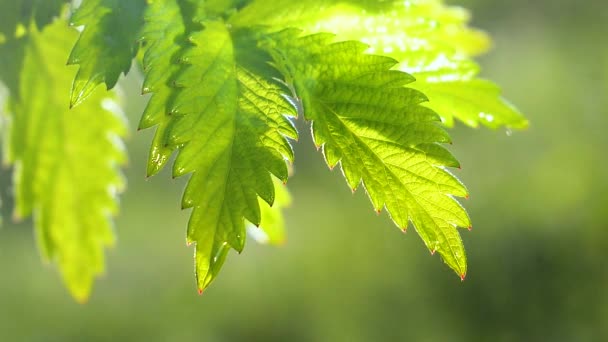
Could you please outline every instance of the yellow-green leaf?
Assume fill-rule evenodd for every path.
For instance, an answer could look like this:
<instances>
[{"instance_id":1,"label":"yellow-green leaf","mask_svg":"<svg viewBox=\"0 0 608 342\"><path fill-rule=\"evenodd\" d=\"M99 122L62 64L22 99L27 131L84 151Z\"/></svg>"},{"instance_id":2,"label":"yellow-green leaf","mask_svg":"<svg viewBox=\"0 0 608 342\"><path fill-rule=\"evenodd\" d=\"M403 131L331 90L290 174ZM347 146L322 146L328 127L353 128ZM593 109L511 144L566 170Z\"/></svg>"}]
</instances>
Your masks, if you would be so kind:
<instances>
[{"instance_id":1,"label":"yellow-green leaf","mask_svg":"<svg viewBox=\"0 0 608 342\"><path fill-rule=\"evenodd\" d=\"M58 264L64 280L75 298L82 302L88 297L94 278L104 271L104 248L113 244L112 218L118 211L117 195L126 185L118 167L127 159L120 138L127 131L124 119L110 94L99 92L92 94L88 102L73 110L69 110L69 93L74 70L65 66L67 54L77 33L69 27L66 21L59 20L39 32L33 26L25 48L25 58L20 75L20 88L19 97L13 99L8 118L8 133L4 141L7 152L7 161L14 166L15 194L15 219L21 219L33 214L37 237L43 257Z\"/></svg>"},{"instance_id":2,"label":"yellow-green leaf","mask_svg":"<svg viewBox=\"0 0 608 342\"><path fill-rule=\"evenodd\" d=\"M332 43L334 35L318 34L301 37L292 29L269 35L266 47L274 57L276 63L301 100L305 117L312 121L312 130L315 144L320 147L330 168L340 166L350 188L355 191L362 183L376 211L386 208L395 224L405 231L410 221L431 252L438 252L449 266L463 278L467 270L465 250L456 227L470 227L471 223L465 210L453 197L468 197L467 189L445 169L458 166L458 161L439 144L451 142L449 136L437 123L439 119L436 113L421 105L426 99L422 93L404 86L413 80L410 75L391 69L397 62L391 58L363 53L367 48L364 44L352 41Z\"/></svg>"}]
</instances>

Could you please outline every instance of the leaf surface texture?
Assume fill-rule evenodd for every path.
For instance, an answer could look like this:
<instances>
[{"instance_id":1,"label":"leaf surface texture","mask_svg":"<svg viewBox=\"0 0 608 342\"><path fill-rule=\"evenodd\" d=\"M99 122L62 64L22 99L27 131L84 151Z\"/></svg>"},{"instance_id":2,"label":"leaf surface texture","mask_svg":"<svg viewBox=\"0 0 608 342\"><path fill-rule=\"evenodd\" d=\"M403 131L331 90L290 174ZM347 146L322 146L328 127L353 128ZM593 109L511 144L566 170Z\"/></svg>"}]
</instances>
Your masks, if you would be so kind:
<instances>
[{"instance_id":1,"label":"leaf surface texture","mask_svg":"<svg viewBox=\"0 0 608 342\"><path fill-rule=\"evenodd\" d=\"M295 116L295 110L284 96L280 85L264 71L273 69L258 60L266 55L256 48L255 42L248 32L231 32L222 21L208 21L201 25L190 26L186 19L181 27L168 17L188 18L183 1L153 2L146 15L145 38L149 46L145 54L146 79L144 90L154 93L140 126L144 128L158 125L148 168L151 174L161 169L172 151L180 150L172 169L174 177L191 174L182 202L183 208L192 208L188 229L188 241L196 245L197 286L202 291L213 281L231 248L240 252L244 248L246 233L245 219L255 225L260 225L262 217L258 197L271 206L276 198L272 176L287 182L288 172L286 161L293 160L293 152L287 138L297 138L297 132L287 117ZM160 36L171 35L177 37L175 45L165 46ZM178 65L167 68L167 61ZM178 39L185 34L186 42Z\"/></svg>"},{"instance_id":2,"label":"leaf surface texture","mask_svg":"<svg viewBox=\"0 0 608 342\"><path fill-rule=\"evenodd\" d=\"M339 40L359 40L369 45L367 52L389 56L400 62L395 68L413 75L417 81L408 86L422 91L430 99L426 106L435 110L447 126L453 126L455 118L474 128L481 124L490 127L527 128L528 122L518 110L502 98L500 90L494 83L478 78L479 67L472 58L490 48L490 40L485 33L468 27L469 13L462 8L447 6L440 0L382 1L350 1L340 2L325 0L315 0L304 2L281 0L271 6L263 1L257 0L247 7L233 19L236 25L265 25L278 28L288 26L300 27L305 33L329 32L337 34Z\"/></svg>"},{"instance_id":3,"label":"leaf surface texture","mask_svg":"<svg viewBox=\"0 0 608 342\"><path fill-rule=\"evenodd\" d=\"M386 208L394 222L405 231L410 220L429 249L440 254L445 262L463 278L466 274L466 255L457 227L470 227L470 221L466 211L452 196L467 197L467 189L444 167L458 167L458 161L439 144L451 142L448 134L437 124L439 117L431 110L421 105L426 99L422 93L404 86L413 80L410 75L391 69L397 62L391 58L363 53L367 48L364 44L352 41L333 42L334 35L318 34L298 37L297 31L288 30L271 35L267 44L279 68L293 85L302 105L305 117L312 122L313 141L322 149L327 163L332 169L339 164L350 188L355 191L362 183L376 211Z\"/></svg>"}]
</instances>

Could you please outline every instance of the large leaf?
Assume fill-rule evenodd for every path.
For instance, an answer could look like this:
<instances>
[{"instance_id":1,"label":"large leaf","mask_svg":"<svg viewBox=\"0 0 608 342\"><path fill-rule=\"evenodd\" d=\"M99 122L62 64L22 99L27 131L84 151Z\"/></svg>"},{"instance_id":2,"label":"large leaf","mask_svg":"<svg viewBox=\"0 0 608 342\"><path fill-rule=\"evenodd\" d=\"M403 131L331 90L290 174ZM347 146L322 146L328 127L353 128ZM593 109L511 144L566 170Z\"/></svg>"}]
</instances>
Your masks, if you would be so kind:
<instances>
[{"instance_id":1,"label":"large leaf","mask_svg":"<svg viewBox=\"0 0 608 342\"><path fill-rule=\"evenodd\" d=\"M368 48L365 44L351 41L331 43L335 36L322 34L299 37L297 31L287 30L270 36L265 46L271 52L278 67L301 99L305 117L313 122L312 129L315 143L322 149L327 163L331 169L339 164L350 188L355 191L362 183L378 213L385 207L396 224L404 231L411 222L431 252L439 252L445 262L463 278L466 274L466 255L456 227L470 227L470 220L464 209L452 196L467 197L467 189L444 168L457 167L458 163L450 153L438 144L451 142L446 132L436 124L439 118L433 111L421 105L426 99L422 93L404 86L414 80L408 74L390 69L398 62L390 58L362 53Z\"/></svg>"},{"instance_id":2,"label":"large leaf","mask_svg":"<svg viewBox=\"0 0 608 342\"><path fill-rule=\"evenodd\" d=\"M282 89L271 80L277 73L261 62L270 58L255 48L255 43L247 32L233 33L220 21L209 21L202 27L188 34L189 47L181 49L179 41L172 46L164 46L163 36L178 37L183 34L185 27L178 23L186 6L180 7L181 2L167 1L161 4L152 3L147 15L145 37L149 45L144 62L146 70L145 90L154 93L142 122L142 128L158 124L149 170L155 171L162 167L172 150L181 149L172 170L175 177L192 174L182 200L183 208L193 208L188 228L188 241L196 244L197 283L200 291L204 290L216 277L230 248L242 251L245 241L245 220L259 226L262 218L258 197L271 206L275 200L275 191L271 174L285 182L289 176L285 160L293 160L293 152L285 137L297 138L297 132L286 116L295 116L295 110L282 95ZM177 51L181 65L176 75L170 76L176 68L167 65L174 62ZM155 157L154 149L162 150L162 158ZM158 107L151 102L158 101Z\"/></svg>"},{"instance_id":3,"label":"large leaf","mask_svg":"<svg viewBox=\"0 0 608 342\"><path fill-rule=\"evenodd\" d=\"M80 67L73 84L70 103L72 107L80 103L91 94L97 85L105 83L109 90L114 87L121 73L127 73L138 48L137 37L143 23L144 0L83 0L82 4L74 14L71 20L71 24L77 26L83 26L80 36L69 57L68 64L78 64Z\"/></svg>"},{"instance_id":4,"label":"large leaf","mask_svg":"<svg viewBox=\"0 0 608 342\"><path fill-rule=\"evenodd\" d=\"M8 133L5 140L7 162L14 165L15 195L15 218L20 219L33 214L39 243L44 258L57 262L64 279L75 298L82 301L87 298L95 276L103 272L104 247L113 244L111 217L118 211L116 195L124 188L124 182L118 167L125 161L125 155L119 137L125 133L124 118L115 110L116 105L106 94L96 93L91 95L90 101L74 110L69 110L69 102L66 96L69 92L73 74L65 65L65 59L77 33L70 29L65 21L58 21L39 32L32 26L25 50L25 58L20 75L20 97L14 98L8 120Z\"/></svg>"}]
</instances>

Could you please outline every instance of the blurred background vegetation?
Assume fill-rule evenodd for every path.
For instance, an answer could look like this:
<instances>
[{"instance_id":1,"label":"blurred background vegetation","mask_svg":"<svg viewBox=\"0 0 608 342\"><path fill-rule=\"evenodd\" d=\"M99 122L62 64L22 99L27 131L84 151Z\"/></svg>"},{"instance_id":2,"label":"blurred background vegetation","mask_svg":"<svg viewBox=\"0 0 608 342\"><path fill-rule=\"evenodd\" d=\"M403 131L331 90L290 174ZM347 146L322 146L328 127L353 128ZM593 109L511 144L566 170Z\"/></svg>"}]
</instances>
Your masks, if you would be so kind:
<instances>
[{"instance_id":1,"label":"blurred background vegetation","mask_svg":"<svg viewBox=\"0 0 608 342\"><path fill-rule=\"evenodd\" d=\"M119 245L107 253L107 275L98 281L88 305L79 305L69 296L53 266L41 264L29 222L17 225L6 221L0 231L0 341L61 341L72 340L227 341L512 341L531 340L574 341L608 341L608 180L607 176L608 118L608 5L605 0L566 0L508 1L461 0L450 2L471 8L475 25L488 31L495 38L496 48L481 60L485 76L502 84L505 95L529 117L532 126L524 132L473 130L458 125L452 132L455 141L452 149L464 166L455 172L469 187L472 198L464 203L474 222L473 232L462 232L469 255L469 277L463 283L436 257L430 255L414 232L403 235L384 215L378 218L362 192L352 195L339 172L329 172L307 136L296 147L295 175L289 184L295 202L286 212L289 240L283 247L260 246L251 240L242 256L232 254L219 278L203 296L197 296L193 273L192 249L185 246L185 230L188 213L179 211L179 201L185 180L171 180L168 173L145 180L145 159L153 131L133 133L128 142L130 164L126 171L130 186L122 198L122 213L115 226ZM127 113L134 131L146 99L138 96L139 79L134 73L123 83L127 100ZM10 217L11 202L9 170L1 170L0 179L4 204L1 216Z\"/></svg>"}]
</instances>

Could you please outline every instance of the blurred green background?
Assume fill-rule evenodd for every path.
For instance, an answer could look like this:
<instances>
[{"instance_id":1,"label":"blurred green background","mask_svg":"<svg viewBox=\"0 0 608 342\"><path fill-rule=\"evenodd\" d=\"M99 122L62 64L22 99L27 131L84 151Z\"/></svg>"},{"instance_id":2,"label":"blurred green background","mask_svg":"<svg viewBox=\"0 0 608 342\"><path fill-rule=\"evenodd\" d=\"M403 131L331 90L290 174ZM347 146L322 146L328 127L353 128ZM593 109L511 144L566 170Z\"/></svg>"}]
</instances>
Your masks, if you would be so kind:
<instances>
[{"instance_id":1,"label":"blurred green background","mask_svg":"<svg viewBox=\"0 0 608 342\"><path fill-rule=\"evenodd\" d=\"M134 133L129 139L128 191L122 197L122 213L116 222L117 247L107 252L107 275L98 281L88 304L79 306L67 293L54 266L40 263L30 221L16 226L6 221L0 232L0 341L135 340L162 341L484 341L608 341L608 180L607 176L608 118L608 4L606 0L450 1L468 7L474 14L474 25L488 31L495 38L496 48L481 60L485 76L501 84L507 97L529 117L532 127L524 132L473 130L458 125L453 131L453 150L464 166L455 173L468 185L472 198L464 203L474 222L473 232L462 231L469 257L469 274L464 283L436 257L430 255L414 232L403 235L384 215L378 218L362 192L352 196L339 171L329 172L307 136L296 147L297 158L294 177L289 184L295 203L285 212L289 237L283 247L263 247L250 240L242 257L232 253L216 283L202 296L197 295L194 281L192 249L185 246L185 230L188 214L178 209L184 180L171 180L168 173L145 180L145 159L153 131ZM134 75L124 82L133 133L145 102L137 93L139 79ZM0 176L3 201L2 216L10 216L11 203L9 170L2 170Z\"/></svg>"}]
</instances>

